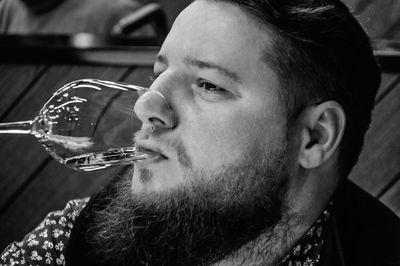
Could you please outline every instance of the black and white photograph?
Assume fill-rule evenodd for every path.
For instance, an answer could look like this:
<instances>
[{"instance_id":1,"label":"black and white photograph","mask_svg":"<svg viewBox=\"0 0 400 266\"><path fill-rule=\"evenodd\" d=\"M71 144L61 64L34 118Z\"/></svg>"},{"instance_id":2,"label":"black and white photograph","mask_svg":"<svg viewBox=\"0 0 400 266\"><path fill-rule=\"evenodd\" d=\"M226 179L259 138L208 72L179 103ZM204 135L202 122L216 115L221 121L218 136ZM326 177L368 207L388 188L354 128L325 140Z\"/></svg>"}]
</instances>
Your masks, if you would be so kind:
<instances>
[{"instance_id":1,"label":"black and white photograph","mask_svg":"<svg viewBox=\"0 0 400 266\"><path fill-rule=\"evenodd\" d=\"M400 266L400 1L396 0L0 0L0 266L28 265L107 266Z\"/></svg>"}]
</instances>

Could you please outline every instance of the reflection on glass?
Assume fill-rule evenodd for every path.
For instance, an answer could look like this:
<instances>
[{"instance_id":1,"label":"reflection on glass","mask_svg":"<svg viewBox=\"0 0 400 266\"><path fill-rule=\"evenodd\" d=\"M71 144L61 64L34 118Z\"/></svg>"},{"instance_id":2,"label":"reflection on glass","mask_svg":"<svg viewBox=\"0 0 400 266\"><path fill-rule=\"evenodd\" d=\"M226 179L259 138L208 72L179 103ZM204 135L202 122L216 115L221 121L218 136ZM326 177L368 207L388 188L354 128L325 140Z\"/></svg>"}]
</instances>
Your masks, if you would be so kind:
<instances>
[{"instance_id":1,"label":"reflection on glass","mask_svg":"<svg viewBox=\"0 0 400 266\"><path fill-rule=\"evenodd\" d=\"M93 79L85 79L72 82L57 90L53 95L44 105L34 120L10 123L0 123L0 133L17 134L33 134L45 148L50 155L60 162L74 169L89 171L100 169L119 164L129 164L136 160L146 159L157 155L153 152L136 147L133 141L134 134L141 129L142 123L133 111L136 100L142 95L150 92L145 88L133 85ZM157 92L154 97L159 97L163 104L168 105L162 95Z\"/></svg>"}]
</instances>

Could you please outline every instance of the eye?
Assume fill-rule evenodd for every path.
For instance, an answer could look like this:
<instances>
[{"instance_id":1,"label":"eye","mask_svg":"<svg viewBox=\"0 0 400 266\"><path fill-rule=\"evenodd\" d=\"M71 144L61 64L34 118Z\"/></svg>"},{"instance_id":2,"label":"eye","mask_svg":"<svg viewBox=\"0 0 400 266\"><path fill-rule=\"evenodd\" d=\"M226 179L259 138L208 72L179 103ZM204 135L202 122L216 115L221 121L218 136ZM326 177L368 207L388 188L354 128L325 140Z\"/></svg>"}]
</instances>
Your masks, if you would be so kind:
<instances>
[{"instance_id":1,"label":"eye","mask_svg":"<svg viewBox=\"0 0 400 266\"><path fill-rule=\"evenodd\" d=\"M212 83L204 81L200 81L197 86L207 92L211 93L212 92L217 92L222 93L227 91L221 87L218 86Z\"/></svg>"},{"instance_id":2,"label":"eye","mask_svg":"<svg viewBox=\"0 0 400 266\"><path fill-rule=\"evenodd\" d=\"M211 82L201 79L194 84L194 88L196 92L196 94L204 100L210 102L216 102L228 100L234 98L234 96L230 91L223 88Z\"/></svg>"}]
</instances>

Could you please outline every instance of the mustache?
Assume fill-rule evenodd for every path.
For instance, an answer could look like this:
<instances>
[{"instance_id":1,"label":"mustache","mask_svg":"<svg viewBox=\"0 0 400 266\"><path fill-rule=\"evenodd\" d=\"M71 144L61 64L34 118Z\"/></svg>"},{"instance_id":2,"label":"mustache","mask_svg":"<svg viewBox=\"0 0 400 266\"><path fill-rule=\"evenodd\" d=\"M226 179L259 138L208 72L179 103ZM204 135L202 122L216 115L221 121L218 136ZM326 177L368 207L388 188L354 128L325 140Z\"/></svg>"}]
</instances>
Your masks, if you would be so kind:
<instances>
[{"instance_id":1,"label":"mustache","mask_svg":"<svg viewBox=\"0 0 400 266\"><path fill-rule=\"evenodd\" d=\"M143 142L151 140L155 144L161 146L159 147L166 150L166 151L175 153L179 163L186 168L192 168L192 161L187 151L186 147L181 139L168 137L166 135L166 129L160 129L156 127L145 127L135 133L134 138L134 143L142 141Z\"/></svg>"},{"instance_id":2,"label":"mustache","mask_svg":"<svg viewBox=\"0 0 400 266\"><path fill-rule=\"evenodd\" d=\"M143 125L141 129L137 131L134 135L134 141L142 139L145 140L150 138L151 137L159 137L162 135L162 131L166 131L165 129L161 129L157 127L153 126L145 126Z\"/></svg>"}]
</instances>

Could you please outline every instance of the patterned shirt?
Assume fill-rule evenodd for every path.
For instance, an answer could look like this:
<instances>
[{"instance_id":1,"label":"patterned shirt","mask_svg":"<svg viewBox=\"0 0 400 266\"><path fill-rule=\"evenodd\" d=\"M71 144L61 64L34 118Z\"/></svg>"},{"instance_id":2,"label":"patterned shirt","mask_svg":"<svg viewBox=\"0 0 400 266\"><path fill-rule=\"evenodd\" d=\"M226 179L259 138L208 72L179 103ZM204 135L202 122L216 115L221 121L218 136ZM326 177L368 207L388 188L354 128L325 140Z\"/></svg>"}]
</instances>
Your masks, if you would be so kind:
<instances>
[{"instance_id":1,"label":"patterned shirt","mask_svg":"<svg viewBox=\"0 0 400 266\"><path fill-rule=\"evenodd\" d=\"M324 242L331 211L333 204L331 201L328 205L317 220L313 224L306 234L301 237L300 239L287 254L286 256L278 266L317 266L320 260L320 256Z\"/></svg>"},{"instance_id":2,"label":"patterned shirt","mask_svg":"<svg viewBox=\"0 0 400 266\"><path fill-rule=\"evenodd\" d=\"M65 265L65 255L66 245L70 236L73 225L76 218L89 200L89 198L83 198L85 199L73 200L68 202L64 210L49 213L39 226L26 236L24 238L21 242L13 242L5 249L1 255L0 262L0 266L7 265L13 266L14 265Z\"/></svg>"},{"instance_id":3,"label":"patterned shirt","mask_svg":"<svg viewBox=\"0 0 400 266\"><path fill-rule=\"evenodd\" d=\"M89 201L89 197L84 199L74 200L68 202L64 210L49 213L40 225L27 235L24 238L21 242L13 242L1 253L0 266L27 265L37 266L38 265L65 265L65 257L66 247L76 218ZM292 248L278 266L316 266L319 262L321 249L324 243L324 235L330 215L331 202L308 231Z\"/></svg>"}]
</instances>

